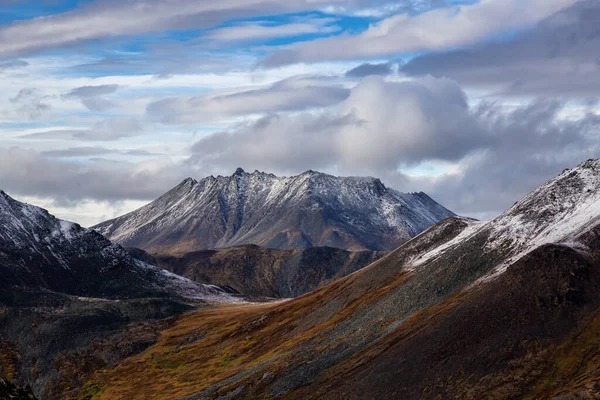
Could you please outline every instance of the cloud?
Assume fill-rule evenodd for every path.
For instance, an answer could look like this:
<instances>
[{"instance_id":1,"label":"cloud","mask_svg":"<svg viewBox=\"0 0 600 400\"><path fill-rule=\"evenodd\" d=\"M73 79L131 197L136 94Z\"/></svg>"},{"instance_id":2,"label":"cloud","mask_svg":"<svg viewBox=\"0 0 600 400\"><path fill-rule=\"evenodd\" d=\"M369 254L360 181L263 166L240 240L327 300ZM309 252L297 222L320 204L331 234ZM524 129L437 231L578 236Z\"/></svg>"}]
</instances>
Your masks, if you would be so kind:
<instances>
[{"instance_id":1,"label":"cloud","mask_svg":"<svg viewBox=\"0 0 600 400\"><path fill-rule=\"evenodd\" d=\"M378 64L366 63L362 64L346 72L345 76L348 78L361 78L372 75L387 76L397 73L397 66L401 63L399 62L389 61L391 62L379 63Z\"/></svg>"},{"instance_id":2,"label":"cloud","mask_svg":"<svg viewBox=\"0 0 600 400\"><path fill-rule=\"evenodd\" d=\"M49 111L52 107L50 105L44 102L44 97L38 89L32 88L22 88L14 98L10 98L10 102L16 106L16 111L18 115L24 116L30 119L34 119L38 118Z\"/></svg>"},{"instance_id":3,"label":"cloud","mask_svg":"<svg viewBox=\"0 0 600 400\"><path fill-rule=\"evenodd\" d=\"M2 189L20 196L32 196L52 198L59 204L72 207L78 202L86 199L120 201L125 199L146 200L153 199L185 177L186 170L174 168L174 164L169 158L157 158L139 163L120 162L113 160L66 161L45 157L34 151L21 147L0 147L0 182L2 182Z\"/></svg>"},{"instance_id":4,"label":"cloud","mask_svg":"<svg viewBox=\"0 0 600 400\"><path fill-rule=\"evenodd\" d=\"M483 41L494 35L513 30L529 27L542 19L575 3L577 0L484 0L477 3L436 9L414 16L403 14L394 15L373 25L366 31L356 35L347 34L295 45L289 49L277 51L269 55L260 63L264 66L271 67L302 62L315 62L331 60L347 60L379 58L385 56L428 51L436 51L470 45Z\"/></svg>"},{"instance_id":5,"label":"cloud","mask_svg":"<svg viewBox=\"0 0 600 400\"><path fill-rule=\"evenodd\" d=\"M572 168L587 159L600 157L600 115L591 113L578 120L565 120L559 116L564 107L559 101L537 101L512 111L503 111L496 103L485 104L474 111L474 116L480 120L485 130L491 133L493 139L489 146L471 154L461 161L460 172L441 176L433 180L424 179L416 180L413 184L429 192L437 199L451 207L457 212L488 219L493 217L508 208L517 200L566 168Z\"/></svg>"},{"instance_id":6,"label":"cloud","mask_svg":"<svg viewBox=\"0 0 600 400\"><path fill-rule=\"evenodd\" d=\"M280 25L276 25L266 22L240 25L215 29L202 38L212 40L219 42L251 42L304 35L333 33L340 30L340 27L329 25L336 21L335 19L325 18L316 18L303 22L299 22Z\"/></svg>"},{"instance_id":7,"label":"cloud","mask_svg":"<svg viewBox=\"0 0 600 400\"><path fill-rule=\"evenodd\" d=\"M9 70L20 69L28 66L30 64L29 63L23 60L15 59L16 60L12 60L1 62L0 63L0 72L3 72Z\"/></svg>"},{"instance_id":8,"label":"cloud","mask_svg":"<svg viewBox=\"0 0 600 400\"><path fill-rule=\"evenodd\" d=\"M280 114L269 116L226 133L217 133L202 139L192 147L192 162L220 166L232 165L236 162L243 165L257 165L265 170L297 169L301 166L315 168L329 168L337 165L343 170L353 170L355 166L368 166L375 170L396 169L402 165L417 163L424 159L458 160L475 147L482 145L486 140L470 116L465 94L454 82L448 80L428 78L414 82L392 83L377 77L368 77L352 90L349 97L338 105L319 114L309 113L298 115Z\"/></svg>"},{"instance_id":9,"label":"cloud","mask_svg":"<svg viewBox=\"0 0 600 400\"><path fill-rule=\"evenodd\" d=\"M156 156L161 154L139 149L127 150L121 150L113 149L97 146L91 147L74 147L63 149L44 151L40 153L41 156L49 158L84 158L98 156L103 156L107 155L112 156L118 155L131 156Z\"/></svg>"},{"instance_id":10,"label":"cloud","mask_svg":"<svg viewBox=\"0 0 600 400\"><path fill-rule=\"evenodd\" d=\"M110 85L86 86L84 86L73 89L66 94L66 96L69 96L81 98L86 98L107 95L115 93L119 89L119 85L112 84Z\"/></svg>"},{"instance_id":11,"label":"cloud","mask_svg":"<svg viewBox=\"0 0 600 400\"><path fill-rule=\"evenodd\" d=\"M207 1L169 0L133 0L124 2L111 1L90 3L68 12L23 21L19 21L0 27L0 57L7 57L76 44L85 41L120 36L172 30L198 29L211 27L232 19L281 14L311 10L329 5L343 4L355 8L372 2L365 0L290 0L283 2L279 0L250 0Z\"/></svg>"},{"instance_id":12,"label":"cloud","mask_svg":"<svg viewBox=\"0 0 600 400\"><path fill-rule=\"evenodd\" d=\"M326 77L300 76L280 81L268 87L242 91L231 92L214 92L203 96L191 97L186 96L166 99L150 104L147 108L148 116L163 123L174 124L194 124L213 120L220 117L260 114L282 111L297 111L315 108L326 107L338 103L348 97L349 90L338 85L331 84Z\"/></svg>"},{"instance_id":13,"label":"cloud","mask_svg":"<svg viewBox=\"0 0 600 400\"><path fill-rule=\"evenodd\" d=\"M413 82L393 83L378 77L368 77L353 90L347 100L323 112L294 115L287 113L272 115L229 131L210 135L195 143L187 166L207 170L213 169L226 170L241 166L251 170L255 168L278 173L296 173L311 168L344 175L371 175L379 177L392 187L405 191L424 190L454 211L479 217L489 217L499 213L525 194L564 168L576 165L584 159L600 156L600 116L591 112L579 119L564 119L565 104L552 100L539 100L523 106L508 108L496 103L482 103L474 108L469 106L465 95L457 84L447 79L424 78ZM432 163L442 165L442 173L415 175L408 172Z\"/></svg>"},{"instance_id":14,"label":"cloud","mask_svg":"<svg viewBox=\"0 0 600 400\"><path fill-rule=\"evenodd\" d=\"M475 48L423 55L410 61L401 69L406 75L416 76L432 74L451 78L468 87L476 87L493 93L497 96L514 95L580 97L597 97L600 92L600 61L597 50L600 46L600 3L594 0L581 2L541 22L534 28L507 42L486 44Z\"/></svg>"},{"instance_id":15,"label":"cloud","mask_svg":"<svg viewBox=\"0 0 600 400\"><path fill-rule=\"evenodd\" d=\"M92 128L86 129L58 129L39 132L20 137L24 139L61 140L101 141L113 141L124 138L142 135L144 131L142 124L138 119L131 117L115 117L96 123Z\"/></svg>"},{"instance_id":16,"label":"cloud","mask_svg":"<svg viewBox=\"0 0 600 400\"><path fill-rule=\"evenodd\" d=\"M120 88L119 85L113 84L106 84L108 85L88 86L84 86L72 89L62 97L65 98L76 98L81 100L82 104L91 111L98 112L106 111L112 108L116 107L116 103L106 98L105 96L112 95Z\"/></svg>"}]
</instances>

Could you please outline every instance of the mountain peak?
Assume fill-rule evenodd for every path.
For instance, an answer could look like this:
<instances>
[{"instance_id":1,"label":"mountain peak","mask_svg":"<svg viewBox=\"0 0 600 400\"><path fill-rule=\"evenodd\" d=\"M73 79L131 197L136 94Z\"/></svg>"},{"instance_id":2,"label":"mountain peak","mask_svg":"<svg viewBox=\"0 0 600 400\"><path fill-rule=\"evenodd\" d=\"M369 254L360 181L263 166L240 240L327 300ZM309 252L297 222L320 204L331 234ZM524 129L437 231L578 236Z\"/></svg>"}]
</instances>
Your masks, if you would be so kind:
<instances>
[{"instance_id":1,"label":"mountain peak","mask_svg":"<svg viewBox=\"0 0 600 400\"><path fill-rule=\"evenodd\" d=\"M454 214L432 200L409 194L401 194L387 187L377 178L337 177L310 170L296 176L280 177L262 172L248 174L239 167L231 177L207 178L200 184L172 190L155 201L134 212L93 227L105 236L126 246L159 252L183 252L239 245L254 244L266 247L287 249L326 246L355 250L392 250L440 220Z\"/></svg>"},{"instance_id":2,"label":"mountain peak","mask_svg":"<svg viewBox=\"0 0 600 400\"><path fill-rule=\"evenodd\" d=\"M182 181L182 184L189 184L194 185L198 183L198 181L190 177L189 177Z\"/></svg>"},{"instance_id":3,"label":"mountain peak","mask_svg":"<svg viewBox=\"0 0 600 400\"><path fill-rule=\"evenodd\" d=\"M1 196L6 207L0 207L0 247L3 251L0 258L0 274L3 278L0 284L0 299L5 289L26 287L33 289L48 290L80 296L115 298L128 298L138 296L146 296L150 293L157 296L172 295L208 299L220 297L221 293L213 288L200 285L157 268L140 262L128 255L122 247L111 242L100 235L77 224L58 219L42 208L15 200L2 192Z\"/></svg>"}]
</instances>

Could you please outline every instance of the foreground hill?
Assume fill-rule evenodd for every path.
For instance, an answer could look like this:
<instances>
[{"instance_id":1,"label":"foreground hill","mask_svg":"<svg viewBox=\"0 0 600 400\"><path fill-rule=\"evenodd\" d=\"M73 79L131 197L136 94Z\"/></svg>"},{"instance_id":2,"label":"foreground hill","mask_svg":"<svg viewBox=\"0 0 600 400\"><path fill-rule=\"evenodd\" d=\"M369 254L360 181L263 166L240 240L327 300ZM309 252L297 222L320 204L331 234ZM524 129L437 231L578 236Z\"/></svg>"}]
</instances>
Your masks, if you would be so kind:
<instances>
[{"instance_id":1,"label":"foreground hill","mask_svg":"<svg viewBox=\"0 0 600 400\"><path fill-rule=\"evenodd\" d=\"M136 211L93 227L108 238L125 246L138 248L158 253L178 253L248 244L254 244L269 248L296 249L317 246L328 246L351 250L366 250L385 251L392 250L437 222L453 214L423 193L403 194L385 187L380 180L372 178L343 178L312 171L286 178L260 172L247 173L240 169L230 177L209 177L199 181L188 179L155 201Z\"/></svg>"},{"instance_id":2,"label":"foreground hill","mask_svg":"<svg viewBox=\"0 0 600 400\"><path fill-rule=\"evenodd\" d=\"M82 370L115 367L119 361L142 351L155 342L159 331L169 327L173 320L164 320L193 309L190 304L202 307L209 302L238 301L218 287L199 284L133 258L120 246L112 243L96 232L82 228L78 225L57 219L41 208L19 202L0 190L0 398L29 398L31 391L21 388L29 386L38 397L52 399L66 397L53 395L57 388L76 387L78 383L68 367L60 363L61 358L74 354L89 354L89 362Z\"/></svg>"},{"instance_id":3,"label":"foreground hill","mask_svg":"<svg viewBox=\"0 0 600 400\"><path fill-rule=\"evenodd\" d=\"M315 247L297 250L285 250L264 248L254 245L246 245L223 249L198 251L179 256L159 255L152 255L140 249L128 248L127 250L135 257L150 264L158 266L178 275L186 277L199 283L230 287L242 295L256 297L287 298L296 297L316 289L356 271L383 257L385 252L360 251L352 252L330 247Z\"/></svg>"},{"instance_id":4,"label":"foreground hill","mask_svg":"<svg viewBox=\"0 0 600 400\"><path fill-rule=\"evenodd\" d=\"M286 399L431 399L598 398L600 378L600 161L592 160L562 174L533 192L497 219L486 224L463 218L450 218L438 224L375 263L325 287L291 301L276 304L228 306L187 315L162 334L153 348L120 364L116 369L97 373L89 382L99 389L94 399L141 399L148 393L159 399L281 398Z\"/></svg>"}]
</instances>

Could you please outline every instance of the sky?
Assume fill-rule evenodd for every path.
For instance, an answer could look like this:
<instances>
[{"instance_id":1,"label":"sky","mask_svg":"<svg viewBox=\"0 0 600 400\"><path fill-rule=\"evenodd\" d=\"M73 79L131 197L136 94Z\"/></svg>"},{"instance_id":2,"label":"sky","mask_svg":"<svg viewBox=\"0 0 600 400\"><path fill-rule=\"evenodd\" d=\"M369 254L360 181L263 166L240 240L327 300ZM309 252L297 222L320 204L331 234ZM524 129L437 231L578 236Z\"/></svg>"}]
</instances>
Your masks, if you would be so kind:
<instances>
[{"instance_id":1,"label":"sky","mask_svg":"<svg viewBox=\"0 0 600 400\"><path fill-rule=\"evenodd\" d=\"M233 174L237 167L289 176L311 169L337 175L378 177L388 186L404 192L423 191L458 214L484 219L494 218L530 191L563 170L600 154L600 2L596 0L200 0L39 0L0 0L0 188L19 200L42 206L57 216L87 226L121 215L155 199L186 178Z\"/></svg>"}]
</instances>

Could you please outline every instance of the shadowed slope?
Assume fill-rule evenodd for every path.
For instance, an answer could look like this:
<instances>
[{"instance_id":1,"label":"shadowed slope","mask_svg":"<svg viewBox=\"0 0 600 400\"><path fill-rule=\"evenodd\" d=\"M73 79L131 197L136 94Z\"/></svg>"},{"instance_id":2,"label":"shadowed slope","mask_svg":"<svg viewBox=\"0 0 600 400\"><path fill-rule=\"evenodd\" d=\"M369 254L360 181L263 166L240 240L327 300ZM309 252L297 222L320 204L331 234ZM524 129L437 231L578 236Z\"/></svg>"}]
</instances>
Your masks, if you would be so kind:
<instances>
[{"instance_id":1,"label":"shadowed slope","mask_svg":"<svg viewBox=\"0 0 600 400\"><path fill-rule=\"evenodd\" d=\"M360 269L383 257L386 253L369 251L351 252L340 249L324 247L295 250L286 250L262 248L254 245L248 245L224 249L210 250L188 253L180 256L152 255L138 249L127 249L134 257L200 283L231 287L241 294L256 297L289 298L304 294Z\"/></svg>"}]
</instances>

